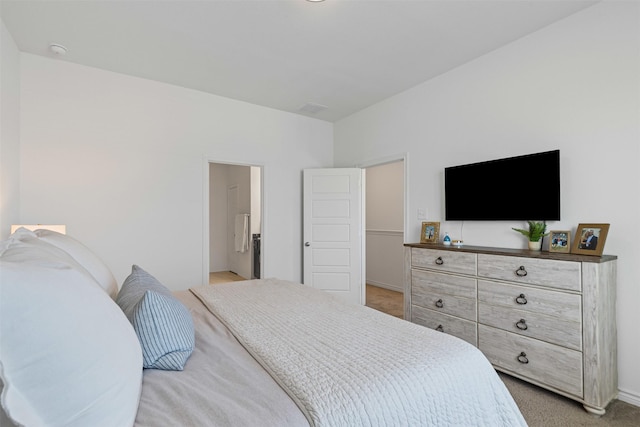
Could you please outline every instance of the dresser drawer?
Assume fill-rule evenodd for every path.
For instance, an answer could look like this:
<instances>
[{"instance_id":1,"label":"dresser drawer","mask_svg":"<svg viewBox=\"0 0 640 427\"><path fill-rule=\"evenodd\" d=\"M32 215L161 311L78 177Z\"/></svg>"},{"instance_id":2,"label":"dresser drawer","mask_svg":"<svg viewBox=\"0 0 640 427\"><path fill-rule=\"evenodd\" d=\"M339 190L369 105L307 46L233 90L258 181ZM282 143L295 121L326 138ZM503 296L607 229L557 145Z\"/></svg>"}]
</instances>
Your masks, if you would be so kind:
<instances>
[{"instance_id":1,"label":"dresser drawer","mask_svg":"<svg viewBox=\"0 0 640 427\"><path fill-rule=\"evenodd\" d=\"M507 331L534 338L575 350L582 351L582 338L581 323L541 314L520 310L513 309L502 306L493 306L480 302L478 306L478 322L482 324L495 327Z\"/></svg>"},{"instance_id":2,"label":"dresser drawer","mask_svg":"<svg viewBox=\"0 0 640 427\"><path fill-rule=\"evenodd\" d=\"M476 258L476 254L460 252L418 248L412 248L411 253L411 266L418 267L464 274L475 275L477 269Z\"/></svg>"},{"instance_id":3,"label":"dresser drawer","mask_svg":"<svg viewBox=\"0 0 640 427\"><path fill-rule=\"evenodd\" d=\"M582 300L580 295L519 285L514 285L483 280L478 280L478 301L485 304L505 307L533 313L537 313L555 317L578 323L582 321Z\"/></svg>"},{"instance_id":4,"label":"dresser drawer","mask_svg":"<svg viewBox=\"0 0 640 427\"><path fill-rule=\"evenodd\" d=\"M583 386L582 353L544 342L483 325L478 325L478 346L492 364L497 367L534 380L578 397L583 398Z\"/></svg>"},{"instance_id":5,"label":"dresser drawer","mask_svg":"<svg viewBox=\"0 0 640 427\"><path fill-rule=\"evenodd\" d=\"M581 266L579 262L518 257L497 255L478 254L478 276L504 280L526 284L533 284L553 288L576 291L581 291Z\"/></svg>"},{"instance_id":6,"label":"dresser drawer","mask_svg":"<svg viewBox=\"0 0 640 427\"><path fill-rule=\"evenodd\" d=\"M437 312L418 306L412 306L412 322L424 326L444 332L462 339L477 347L477 334L476 323L445 314Z\"/></svg>"},{"instance_id":7,"label":"dresser drawer","mask_svg":"<svg viewBox=\"0 0 640 427\"><path fill-rule=\"evenodd\" d=\"M431 309L435 311L460 317L470 320L476 321L476 312L477 308L476 297L476 279L472 278L419 270L412 270L412 304Z\"/></svg>"}]
</instances>

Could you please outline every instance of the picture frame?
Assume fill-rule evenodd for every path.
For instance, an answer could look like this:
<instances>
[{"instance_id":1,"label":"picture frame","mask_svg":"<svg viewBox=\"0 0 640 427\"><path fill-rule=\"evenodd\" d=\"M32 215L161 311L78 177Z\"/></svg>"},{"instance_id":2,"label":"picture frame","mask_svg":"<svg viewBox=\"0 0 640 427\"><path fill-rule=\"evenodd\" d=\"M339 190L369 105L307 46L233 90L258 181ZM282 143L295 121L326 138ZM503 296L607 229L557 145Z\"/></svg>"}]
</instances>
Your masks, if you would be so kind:
<instances>
[{"instance_id":1,"label":"picture frame","mask_svg":"<svg viewBox=\"0 0 640 427\"><path fill-rule=\"evenodd\" d=\"M571 247L571 230L553 230L549 232L549 252L560 253L570 253Z\"/></svg>"},{"instance_id":2,"label":"picture frame","mask_svg":"<svg viewBox=\"0 0 640 427\"><path fill-rule=\"evenodd\" d=\"M438 242L440 223L438 222L422 222L422 225L420 241L421 244L434 244Z\"/></svg>"},{"instance_id":3,"label":"picture frame","mask_svg":"<svg viewBox=\"0 0 640 427\"><path fill-rule=\"evenodd\" d=\"M609 229L610 224L604 223L582 223L579 224L576 232L575 239L572 246L571 253L576 254L598 256L602 255Z\"/></svg>"}]
</instances>

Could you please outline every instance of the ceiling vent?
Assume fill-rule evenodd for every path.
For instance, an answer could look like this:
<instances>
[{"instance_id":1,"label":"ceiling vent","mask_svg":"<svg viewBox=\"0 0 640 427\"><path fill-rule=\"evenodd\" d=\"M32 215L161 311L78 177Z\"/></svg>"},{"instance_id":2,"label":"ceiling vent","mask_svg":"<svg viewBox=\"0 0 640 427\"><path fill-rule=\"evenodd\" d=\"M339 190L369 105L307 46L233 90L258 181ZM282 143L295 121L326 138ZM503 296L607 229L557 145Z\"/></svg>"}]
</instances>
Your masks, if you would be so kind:
<instances>
[{"instance_id":1,"label":"ceiling vent","mask_svg":"<svg viewBox=\"0 0 640 427\"><path fill-rule=\"evenodd\" d=\"M305 104L299 108L299 111L302 112L310 114L315 114L321 111L328 109L328 107L320 104L314 103L307 103Z\"/></svg>"}]
</instances>

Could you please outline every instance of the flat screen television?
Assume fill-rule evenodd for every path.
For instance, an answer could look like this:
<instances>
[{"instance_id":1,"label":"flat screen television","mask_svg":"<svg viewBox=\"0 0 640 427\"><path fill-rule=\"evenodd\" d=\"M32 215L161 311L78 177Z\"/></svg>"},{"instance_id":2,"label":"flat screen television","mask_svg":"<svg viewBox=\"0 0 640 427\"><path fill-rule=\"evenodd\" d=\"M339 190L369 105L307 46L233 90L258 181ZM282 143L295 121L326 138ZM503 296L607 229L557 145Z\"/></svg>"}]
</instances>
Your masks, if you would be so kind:
<instances>
[{"instance_id":1,"label":"flat screen television","mask_svg":"<svg viewBox=\"0 0 640 427\"><path fill-rule=\"evenodd\" d=\"M560 155L559 150L550 151L444 168L445 192L445 220L560 220Z\"/></svg>"}]
</instances>

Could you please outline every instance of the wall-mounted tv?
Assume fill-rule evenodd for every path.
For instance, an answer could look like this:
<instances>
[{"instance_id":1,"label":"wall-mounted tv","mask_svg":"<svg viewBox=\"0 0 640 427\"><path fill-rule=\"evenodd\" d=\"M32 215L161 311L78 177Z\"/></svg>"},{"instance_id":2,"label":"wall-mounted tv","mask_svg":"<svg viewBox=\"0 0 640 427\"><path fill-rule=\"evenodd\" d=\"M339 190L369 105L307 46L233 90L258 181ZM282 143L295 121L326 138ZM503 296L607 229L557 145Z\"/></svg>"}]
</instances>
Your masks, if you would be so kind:
<instances>
[{"instance_id":1,"label":"wall-mounted tv","mask_svg":"<svg viewBox=\"0 0 640 427\"><path fill-rule=\"evenodd\" d=\"M550 151L444 168L445 188L445 220L560 220L560 155L559 150Z\"/></svg>"}]
</instances>

